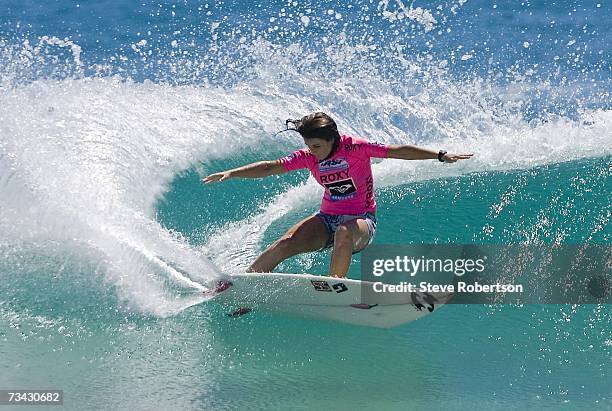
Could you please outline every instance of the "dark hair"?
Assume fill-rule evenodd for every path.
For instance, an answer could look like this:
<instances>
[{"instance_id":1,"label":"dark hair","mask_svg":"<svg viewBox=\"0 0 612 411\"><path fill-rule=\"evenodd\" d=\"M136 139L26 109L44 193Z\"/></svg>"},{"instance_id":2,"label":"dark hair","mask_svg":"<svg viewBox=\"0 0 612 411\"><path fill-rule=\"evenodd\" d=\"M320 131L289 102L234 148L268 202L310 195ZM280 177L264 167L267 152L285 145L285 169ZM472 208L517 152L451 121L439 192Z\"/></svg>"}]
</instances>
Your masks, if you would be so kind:
<instances>
[{"instance_id":1,"label":"dark hair","mask_svg":"<svg viewBox=\"0 0 612 411\"><path fill-rule=\"evenodd\" d=\"M321 112L316 112L306 115L300 119L292 120L290 119L286 121L287 125L293 123L297 132L301 134L304 139L317 138L322 139L329 142L333 142L333 146L331 151L330 156L336 152L340 141L340 136L335 122L328 114Z\"/></svg>"}]
</instances>

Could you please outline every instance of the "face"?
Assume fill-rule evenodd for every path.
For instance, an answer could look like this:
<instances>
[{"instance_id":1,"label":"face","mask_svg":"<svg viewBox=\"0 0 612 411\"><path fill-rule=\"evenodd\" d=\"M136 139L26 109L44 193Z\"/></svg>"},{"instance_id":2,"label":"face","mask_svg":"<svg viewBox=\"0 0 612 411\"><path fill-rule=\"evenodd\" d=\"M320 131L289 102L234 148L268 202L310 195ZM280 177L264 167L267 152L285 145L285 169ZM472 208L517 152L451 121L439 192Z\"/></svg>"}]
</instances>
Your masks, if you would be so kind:
<instances>
[{"instance_id":1,"label":"face","mask_svg":"<svg viewBox=\"0 0 612 411\"><path fill-rule=\"evenodd\" d=\"M331 153L333 145L333 141L327 141L322 139L316 138L303 139L312 154L320 161L326 158Z\"/></svg>"}]
</instances>

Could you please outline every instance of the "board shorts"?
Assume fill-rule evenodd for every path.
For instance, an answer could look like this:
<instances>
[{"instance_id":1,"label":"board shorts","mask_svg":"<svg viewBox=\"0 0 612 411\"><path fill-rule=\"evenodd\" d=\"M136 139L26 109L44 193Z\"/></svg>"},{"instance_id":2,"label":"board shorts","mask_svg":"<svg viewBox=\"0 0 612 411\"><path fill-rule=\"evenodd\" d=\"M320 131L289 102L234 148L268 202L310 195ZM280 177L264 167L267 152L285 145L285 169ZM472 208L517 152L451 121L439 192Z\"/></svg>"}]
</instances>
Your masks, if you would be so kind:
<instances>
[{"instance_id":1,"label":"board shorts","mask_svg":"<svg viewBox=\"0 0 612 411\"><path fill-rule=\"evenodd\" d=\"M327 244L318 251L322 251L333 247L334 241L334 236L337 229L342 224L355 219L364 219L367 225L369 237L368 244L360 250L353 252L353 254L360 252L372 243L376 230L376 218L374 213L370 212L354 215L335 215L319 212L314 214L321 219L325 226L329 234Z\"/></svg>"}]
</instances>

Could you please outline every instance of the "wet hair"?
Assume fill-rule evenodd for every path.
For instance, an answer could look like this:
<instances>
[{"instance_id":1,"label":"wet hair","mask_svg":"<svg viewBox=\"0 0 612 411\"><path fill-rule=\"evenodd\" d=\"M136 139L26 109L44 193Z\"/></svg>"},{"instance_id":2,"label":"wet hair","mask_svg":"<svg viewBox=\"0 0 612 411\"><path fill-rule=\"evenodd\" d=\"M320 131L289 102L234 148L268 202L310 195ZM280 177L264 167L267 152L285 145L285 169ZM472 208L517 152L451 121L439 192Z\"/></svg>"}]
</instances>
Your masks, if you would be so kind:
<instances>
[{"instance_id":1,"label":"wet hair","mask_svg":"<svg viewBox=\"0 0 612 411\"><path fill-rule=\"evenodd\" d=\"M328 115L322 112L316 112L307 115L299 119L288 119L286 122L287 129L297 131L305 139L318 138L330 142L334 142L329 157L335 153L339 145L340 137L335 121ZM293 124L295 128L289 128L289 123Z\"/></svg>"}]
</instances>

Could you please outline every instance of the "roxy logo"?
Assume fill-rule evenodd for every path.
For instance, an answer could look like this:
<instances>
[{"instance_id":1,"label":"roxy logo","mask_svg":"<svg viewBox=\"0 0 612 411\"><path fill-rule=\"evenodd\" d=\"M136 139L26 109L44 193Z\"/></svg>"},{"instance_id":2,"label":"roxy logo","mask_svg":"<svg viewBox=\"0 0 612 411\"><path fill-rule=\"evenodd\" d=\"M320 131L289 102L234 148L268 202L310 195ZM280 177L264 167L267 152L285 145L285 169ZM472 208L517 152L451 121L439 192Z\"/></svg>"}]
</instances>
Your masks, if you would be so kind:
<instances>
[{"instance_id":1,"label":"roxy logo","mask_svg":"<svg viewBox=\"0 0 612 411\"><path fill-rule=\"evenodd\" d=\"M357 150L361 148L361 145L357 144L344 144L344 146L345 150L349 152Z\"/></svg>"},{"instance_id":2,"label":"roxy logo","mask_svg":"<svg viewBox=\"0 0 612 411\"><path fill-rule=\"evenodd\" d=\"M352 179L347 179L324 184L329 191L331 200L343 200L353 198L357 190Z\"/></svg>"},{"instance_id":3,"label":"roxy logo","mask_svg":"<svg viewBox=\"0 0 612 411\"><path fill-rule=\"evenodd\" d=\"M347 171L340 171L331 174L321 175L320 177L321 183L329 183L340 180L349 178L349 172Z\"/></svg>"},{"instance_id":4,"label":"roxy logo","mask_svg":"<svg viewBox=\"0 0 612 411\"><path fill-rule=\"evenodd\" d=\"M299 155L297 152L292 152L294 153L289 154L281 159L281 162L288 163L290 163L295 160L298 159Z\"/></svg>"},{"instance_id":5,"label":"roxy logo","mask_svg":"<svg viewBox=\"0 0 612 411\"><path fill-rule=\"evenodd\" d=\"M333 189L339 193L344 193L351 189L352 185L350 184L343 184L345 185L337 186Z\"/></svg>"}]
</instances>

